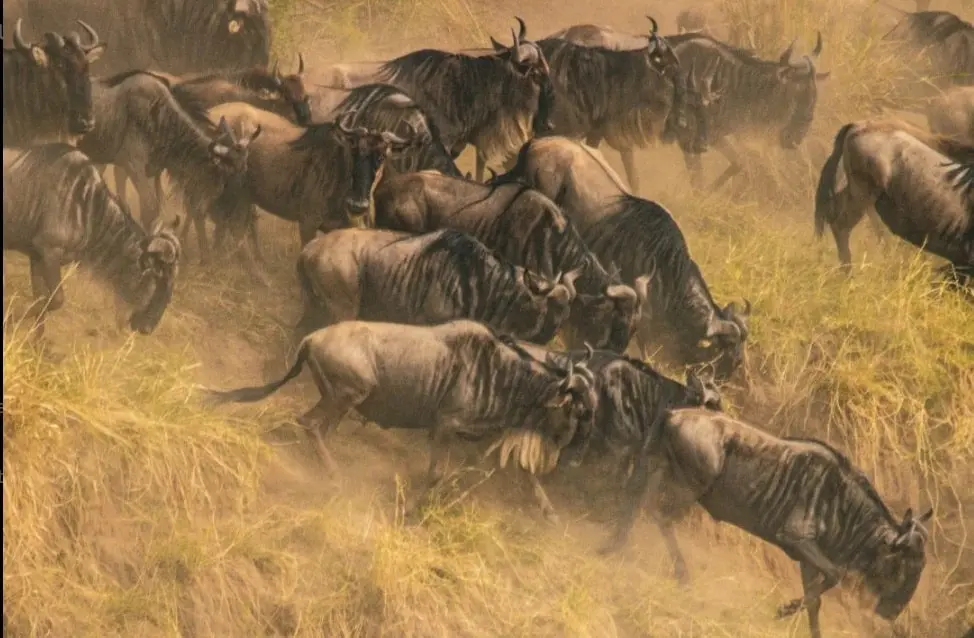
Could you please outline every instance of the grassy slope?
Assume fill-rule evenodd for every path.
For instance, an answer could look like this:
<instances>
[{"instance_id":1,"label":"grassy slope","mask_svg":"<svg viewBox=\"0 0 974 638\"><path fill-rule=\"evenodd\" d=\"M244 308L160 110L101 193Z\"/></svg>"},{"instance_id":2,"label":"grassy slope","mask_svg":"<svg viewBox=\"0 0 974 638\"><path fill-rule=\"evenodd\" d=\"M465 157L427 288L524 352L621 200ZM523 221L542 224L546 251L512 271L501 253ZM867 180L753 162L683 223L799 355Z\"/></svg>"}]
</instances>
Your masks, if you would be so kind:
<instances>
[{"instance_id":1,"label":"grassy slope","mask_svg":"<svg viewBox=\"0 0 974 638\"><path fill-rule=\"evenodd\" d=\"M805 635L804 620L772 621L774 606L798 593L797 572L778 551L696 515L679 529L695 582L684 592L673 586L656 531L645 521L636 527L632 546L618 557L602 561L591 552L605 532L575 495L588 491L588 481L569 476L553 482L552 495L568 526L548 529L511 476L492 477L469 499L465 487L483 480L475 471L457 477L458 488L422 528L400 525L401 496L424 470L424 439L345 424L333 439L336 456L346 471L334 481L321 476L290 426L258 438L310 405L315 391L305 382L265 403L212 413L195 404L194 383L227 386L257 381L263 367L281 369L287 324L296 318L293 228L266 222L274 286L264 291L236 273L188 269L159 331L150 338L121 338L108 331L110 299L82 276L67 279L68 306L51 320L50 337L67 358L55 366L37 357L14 324L29 282L23 258L5 255L5 300L15 309L4 324L4 617L14 635L86 636L249 635L773 636ZM732 411L776 432L821 436L844 446L869 474L895 511L932 502L938 511L930 562L919 595L900 624L915 636L940 636L974 618L974 544L971 540L974 472L974 388L974 309L931 285L928 259L897 243L883 250L860 241L852 248L859 264L852 282L838 278L832 243L811 240L811 162L762 161L748 180L789 184L783 201L742 197L695 197L667 184L682 184L678 155L664 149L644 155L646 188L676 214L718 300L750 298L755 306L747 383L729 396ZM828 596L824 611L829 636L872 635L871 622L849 594ZM850 105L832 100L809 147L828 145L833 124ZM842 87L859 77L854 55L832 65Z\"/></svg>"}]
</instances>

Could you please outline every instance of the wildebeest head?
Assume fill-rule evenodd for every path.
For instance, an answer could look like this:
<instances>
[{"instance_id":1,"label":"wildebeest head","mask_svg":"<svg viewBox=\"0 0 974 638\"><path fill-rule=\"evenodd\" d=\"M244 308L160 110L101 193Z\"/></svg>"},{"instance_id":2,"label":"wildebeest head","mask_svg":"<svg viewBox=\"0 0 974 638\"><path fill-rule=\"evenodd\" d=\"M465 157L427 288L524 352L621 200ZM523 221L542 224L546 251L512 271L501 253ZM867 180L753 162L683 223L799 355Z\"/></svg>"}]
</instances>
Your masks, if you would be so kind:
<instances>
[{"instance_id":1,"label":"wildebeest head","mask_svg":"<svg viewBox=\"0 0 974 638\"><path fill-rule=\"evenodd\" d=\"M209 147L210 154L215 165L227 174L242 174L246 171L250 144L259 137L263 128L259 125L248 135L238 139L223 116L217 126L217 132Z\"/></svg>"},{"instance_id":2,"label":"wildebeest head","mask_svg":"<svg viewBox=\"0 0 974 638\"><path fill-rule=\"evenodd\" d=\"M925 565L925 548L928 538L928 533L924 525L932 518L932 509L918 518L914 517L912 509L907 509L897 535L887 546L886 551L877 557L877 561L867 578L867 586L879 597L874 611L884 619L892 621L902 612L909 603L917 587Z\"/></svg>"},{"instance_id":3,"label":"wildebeest head","mask_svg":"<svg viewBox=\"0 0 974 638\"><path fill-rule=\"evenodd\" d=\"M598 398L595 375L586 367L593 354L593 349L586 344L587 355L576 364L569 358L563 370L564 378L552 391L550 396L545 401L545 406L553 410L548 419L554 441L559 449L569 445L579 431L587 438L593 430Z\"/></svg>"},{"instance_id":4,"label":"wildebeest head","mask_svg":"<svg viewBox=\"0 0 974 638\"><path fill-rule=\"evenodd\" d=\"M524 287L529 296L530 311L524 314L518 329L528 332L537 327L534 322L538 316L544 317L545 331L553 333L569 316L571 307L576 295L574 283L582 273L581 267L565 274L559 273L551 280L539 274L521 267L515 267L516 278Z\"/></svg>"},{"instance_id":5,"label":"wildebeest head","mask_svg":"<svg viewBox=\"0 0 974 638\"><path fill-rule=\"evenodd\" d=\"M180 221L178 216L173 225L167 228L159 219L148 235L141 241L138 262L141 273L136 298L129 321L131 329L145 335L150 334L156 328L171 300L179 263L181 247L176 234Z\"/></svg>"},{"instance_id":6,"label":"wildebeest head","mask_svg":"<svg viewBox=\"0 0 974 638\"><path fill-rule=\"evenodd\" d=\"M262 0L227 0L225 11L226 17L226 27L228 32L232 34L237 34L245 30L248 25L260 19L262 15L266 10L266 3Z\"/></svg>"},{"instance_id":7,"label":"wildebeest head","mask_svg":"<svg viewBox=\"0 0 974 638\"><path fill-rule=\"evenodd\" d=\"M512 32L513 43L510 48L500 43L492 37L490 38L493 48L505 57L518 75L530 80L536 91L536 95L530 96L530 100L537 102L532 123L532 131L534 135L543 135L552 131L554 126L551 118L553 111L555 91L551 81L549 65L540 47L534 42L526 39L526 23L519 17L515 17L519 24L519 33Z\"/></svg>"},{"instance_id":8,"label":"wildebeest head","mask_svg":"<svg viewBox=\"0 0 974 638\"><path fill-rule=\"evenodd\" d=\"M792 109L790 119L780 133L779 142L784 149L794 149L802 142L811 126L817 101L817 81L827 79L831 73L817 73L813 60L818 57L822 49L822 35L818 33L815 47L810 55L805 55L800 63L792 63L791 58L794 46L794 42L784 51L779 59L778 79L786 88L781 97Z\"/></svg>"},{"instance_id":9,"label":"wildebeest head","mask_svg":"<svg viewBox=\"0 0 974 638\"><path fill-rule=\"evenodd\" d=\"M717 387L715 378L713 372L696 372L692 370L688 370L686 374L686 385L688 390L687 405L701 406L711 410L720 411L722 408L722 397Z\"/></svg>"},{"instance_id":10,"label":"wildebeest head","mask_svg":"<svg viewBox=\"0 0 974 638\"><path fill-rule=\"evenodd\" d=\"M363 127L350 128L349 124L355 116L355 112L348 112L336 124L333 129L336 140L348 151L351 182L345 201L345 208L349 225L357 227L367 227L372 187L378 179L385 160L390 155L403 153L413 148L421 147L429 142L426 136L418 134L410 122L405 122L409 132L405 138L388 131L376 132Z\"/></svg>"},{"instance_id":11,"label":"wildebeest head","mask_svg":"<svg viewBox=\"0 0 974 638\"><path fill-rule=\"evenodd\" d=\"M749 332L748 323L751 310L751 303L745 299L745 306L742 310L734 301L730 303L716 314L707 330L706 337L711 343L707 351L716 357L713 362L716 379L722 381L730 377L737 368L743 363L745 347Z\"/></svg>"},{"instance_id":12,"label":"wildebeest head","mask_svg":"<svg viewBox=\"0 0 974 638\"><path fill-rule=\"evenodd\" d=\"M658 71L662 76L673 78L678 74L680 67L680 61L666 39L658 34L658 23L652 16L646 16L651 24L651 32L647 35L648 45L646 51L646 55L651 67Z\"/></svg>"},{"instance_id":13,"label":"wildebeest head","mask_svg":"<svg viewBox=\"0 0 974 638\"><path fill-rule=\"evenodd\" d=\"M29 54L37 66L47 70L48 75L63 93L68 113L68 132L73 135L84 135L93 129L94 123L89 65L100 57L108 45L99 42L98 35L91 26L81 20L77 21L88 35L90 40L89 44L83 44L78 34L72 31L66 37L50 32L44 34L45 42L43 46L25 41L21 31L22 19L18 19L13 33L15 50L23 54Z\"/></svg>"},{"instance_id":14,"label":"wildebeest head","mask_svg":"<svg viewBox=\"0 0 974 638\"><path fill-rule=\"evenodd\" d=\"M312 120L309 94L307 92L303 79L305 68L303 56L299 51L298 56L298 69L296 73L289 75L281 75L278 62L274 65L271 75L277 90L270 92L269 99L281 99L294 110L296 123L301 126L309 126Z\"/></svg>"},{"instance_id":15,"label":"wildebeest head","mask_svg":"<svg viewBox=\"0 0 974 638\"><path fill-rule=\"evenodd\" d=\"M698 73L695 67L695 59L691 62L686 74L687 96L686 103L692 125L691 134L680 140L681 146L690 153L703 153L709 148L709 122L711 110L723 95L723 91L714 91L713 86L715 77L720 61L719 56L714 56L708 64L706 69Z\"/></svg>"},{"instance_id":16,"label":"wildebeest head","mask_svg":"<svg viewBox=\"0 0 974 638\"><path fill-rule=\"evenodd\" d=\"M576 348L583 342L598 348L621 353L626 349L644 308L649 277L645 276L636 280L634 287L622 284L618 273L618 269L614 267L614 272L609 275L610 282L600 294L577 293L571 313L571 330L566 342L567 347Z\"/></svg>"}]
</instances>

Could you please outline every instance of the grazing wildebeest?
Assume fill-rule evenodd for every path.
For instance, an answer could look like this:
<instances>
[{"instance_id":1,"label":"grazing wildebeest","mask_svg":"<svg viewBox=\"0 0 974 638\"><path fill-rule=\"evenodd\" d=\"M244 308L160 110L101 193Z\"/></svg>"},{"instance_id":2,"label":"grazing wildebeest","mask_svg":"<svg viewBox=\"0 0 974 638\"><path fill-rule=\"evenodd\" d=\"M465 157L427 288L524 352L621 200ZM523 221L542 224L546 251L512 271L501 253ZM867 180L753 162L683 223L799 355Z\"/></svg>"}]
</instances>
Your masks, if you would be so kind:
<instances>
[{"instance_id":1,"label":"grazing wildebeest","mask_svg":"<svg viewBox=\"0 0 974 638\"><path fill-rule=\"evenodd\" d=\"M82 152L67 144L53 143L23 150L4 148L3 156L3 247L29 256L33 291L37 300L30 312L39 318L38 335L43 331L43 315L61 307L65 299L61 278L61 267L70 262L78 262L112 284L119 302L117 320L126 322L132 330L148 335L156 328L171 299L180 256L180 244L174 233L158 224L147 234L113 196L96 167Z\"/></svg>"},{"instance_id":2,"label":"grazing wildebeest","mask_svg":"<svg viewBox=\"0 0 974 638\"><path fill-rule=\"evenodd\" d=\"M195 182L202 182L202 188L219 191L228 176L246 171L247 148L251 139L236 140L226 125L211 127L204 108L188 99L177 100L165 79L148 72L131 71L109 78L95 80L93 86L93 100L96 125L78 144L78 148L97 164L114 164L117 178L120 166L132 180L139 195L140 216L145 228L152 226L160 214L161 184L157 176L164 170L168 171L175 186L181 190L193 190ZM123 187L115 191L124 205Z\"/></svg>"},{"instance_id":3,"label":"grazing wildebeest","mask_svg":"<svg viewBox=\"0 0 974 638\"><path fill-rule=\"evenodd\" d=\"M832 154L823 167L816 194L815 221L816 235L821 236L827 223L834 236L842 265L847 272L851 269L850 234L870 206L874 206L879 218L897 236L950 262L958 275L974 276L974 147L947 137L932 135L896 119L875 119L850 123L842 127L836 135Z\"/></svg>"},{"instance_id":4,"label":"grazing wildebeest","mask_svg":"<svg viewBox=\"0 0 974 638\"><path fill-rule=\"evenodd\" d=\"M278 116L243 103L229 103L210 109L210 120L225 119L237 133L261 126L263 133L249 148L247 173L240 195L262 209L283 219L297 222L302 246L312 240L319 228L326 231L349 225L367 225L370 195L374 181L387 155L404 152L411 147L428 143L426 137L410 132L408 139L386 131L379 133L360 127L349 129L347 120L315 124L307 128L301 128Z\"/></svg>"},{"instance_id":5,"label":"grazing wildebeest","mask_svg":"<svg viewBox=\"0 0 974 638\"><path fill-rule=\"evenodd\" d=\"M90 131L94 125L89 64L98 59L106 49L106 44L100 43L97 33L83 21L77 21L89 35L91 42L83 45L77 33L72 32L65 37L53 32L44 33L44 45L28 43L22 35L21 26L22 20L18 19L13 32L14 49L3 48L3 142L6 147L22 146L43 141L52 141L68 136L82 135Z\"/></svg>"},{"instance_id":6,"label":"grazing wildebeest","mask_svg":"<svg viewBox=\"0 0 974 638\"><path fill-rule=\"evenodd\" d=\"M420 235L385 230L341 229L316 238L301 251L297 267L305 310L296 330L298 338L319 327L354 319L430 325L461 318L479 321L498 331L529 341L543 343L550 341L569 314L573 293L573 282L581 271L572 271L552 280L505 261L474 238L455 230L447 229Z\"/></svg>"},{"instance_id":7,"label":"grazing wildebeest","mask_svg":"<svg viewBox=\"0 0 974 638\"><path fill-rule=\"evenodd\" d=\"M576 284L577 290L565 332L570 344L590 343L595 347L623 351L627 346L643 303L637 291L612 277L585 244L574 226L550 199L539 192L521 184L486 185L457 177L446 176L433 171L386 176L378 185L373 193L376 227L415 233L451 228L471 235L509 262L548 277L557 273L579 269L581 274Z\"/></svg>"},{"instance_id":8,"label":"grazing wildebeest","mask_svg":"<svg viewBox=\"0 0 974 638\"><path fill-rule=\"evenodd\" d=\"M573 439L577 431L590 428L594 404L589 372L574 365L562 370L524 357L482 324L464 319L429 327L358 321L344 322L319 330L302 340L295 363L283 378L262 387L210 393L217 402L253 402L265 398L298 375L307 362L321 396L316 406L299 419L314 442L319 455L326 464L335 467L324 443L325 434L353 409L382 428L430 429L431 452L426 495L430 494L445 477L449 442L455 437L470 439L503 438L519 449L521 466L533 474L547 472L555 466L561 449Z\"/></svg>"},{"instance_id":9,"label":"grazing wildebeest","mask_svg":"<svg viewBox=\"0 0 974 638\"><path fill-rule=\"evenodd\" d=\"M561 460L570 459L573 465L582 465L589 455L590 448L597 456L609 455L619 461L618 475L626 483L625 492L614 533L600 551L605 554L614 551L626 542L640 504L646 492L649 468L652 462L646 447L669 409L702 406L711 410L721 410L721 396L711 376L688 371L685 385L666 377L642 361L604 350L592 351L553 352L527 342L513 342L509 336L504 336L507 341L526 356L560 367L583 361L593 375L592 383L597 400L591 432L584 432L567 446ZM554 512L549 502L546 514ZM503 448L500 462L505 461Z\"/></svg>"},{"instance_id":10,"label":"grazing wildebeest","mask_svg":"<svg viewBox=\"0 0 974 638\"><path fill-rule=\"evenodd\" d=\"M632 36L592 25L577 25L558 32L538 42L551 68L551 76L556 95L553 114L554 132L560 135L585 138L589 145L597 148L603 139L620 154L630 186L634 192L640 190L633 155L633 147L643 147L657 138L667 141L677 139L689 152L703 152L706 142L706 121L695 122L698 140L689 139L685 134L688 122L688 79L667 40L659 35L657 23L650 17L653 29L632 48Z\"/></svg>"},{"instance_id":11,"label":"grazing wildebeest","mask_svg":"<svg viewBox=\"0 0 974 638\"><path fill-rule=\"evenodd\" d=\"M908 56L916 67L916 54L925 53L935 75L932 79L935 84L943 88L953 85L974 85L974 25L947 11L919 11L912 13L904 12L905 16L893 29L884 36L884 40L901 45L906 44Z\"/></svg>"},{"instance_id":12,"label":"grazing wildebeest","mask_svg":"<svg viewBox=\"0 0 974 638\"><path fill-rule=\"evenodd\" d=\"M791 61L794 42L785 50L777 61L759 59L750 52L718 41L702 33L687 33L668 37L668 41L684 65L707 71L698 78L712 93L721 96L706 107L706 119L710 145L716 148L731 164L708 190L718 188L742 170L742 161L734 147L728 140L728 136L755 133L765 135L769 129L779 128L778 141L783 149L795 149L804 139L812 123L817 102L817 81L826 79L831 73L817 73L813 60L822 52L822 37L819 33L813 51L797 63ZM684 150L684 157L694 185L701 186L702 170L700 154L688 153Z\"/></svg>"},{"instance_id":13,"label":"grazing wildebeest","mask_svg":"<svg viewBox=\"0 0 974 638\"><path fill-rule=\"evenodd\" d=\"M267 66L270 58L271 38L267 0L31 0L27 21L33 29L63 32L66 28L66 16L82 17L113 43L104 60L105 72L113 74L133 69L154 69L173 74L201 73Z\"/></svg>"},{"instance_id":14,"label":"grazing wildebeest","mask_svg":"<svg viewBox=\"0 0 974 638\"><path fill-rule=\"evenodd\" d=\"M523 147L513 170L497 179L497 183L519 180L552 198L575 225L585 243L602 262L618 265L623 283L633 285L640 276L651 275L646 308L642 309L635 336L644 357L651 344L662 348L662 354L675 363L685 365L714 360L718 380L726 380L742 363L748 332L750 305L746 300L744 310L732 302L722 309L716 304L676 222L665 208L656 203L629 195L616 174L596 150L576 141L560 137L546 137L533 140Z\"/></svg>"},{"instance_id":15,"label":"grazing wildebeest","mask_svg":"<svg viewBox=\"0 0 974 638\"><path fill-rule=\"evenodd\" d=\"M487 161L508 159L532 134L541 135L551 130L550 116L554 94L545 57L538 45L526 39L526 26L519 17L520 33L513 34L513 45L494 55L476 56L430 49L415 51L386 62L370 81L394 85L410 96L433 120L444 144L455 159L469 143L476 147L476 180L481 181Z\"/></svg>"},{"instance_id":16,"label":"grazing wildebeest","mask_svg":"<svg viewBox=\"0 0 974 638\"><path fill-rule=\"evenodd\" d=\"M812 638L820 638L819 612L822 594L837 585L847 572L861 575L866 588L878 597L874 612L892 622L910 602L925 566L926 522L932 517L932 510L916 518L909 508L900 522L895 519L865 475L842 453L817 439L780 438L720 413L695 408L671 411L657 426L647 447L657 465L655 474L662 489L653 512L681 578L686 580L685 563L673 532L672 523L697 502L717 521L730 523L776 546L800 564L804 596L779 607L778 617L785 617L807 608Z\"/></svg>"},{"instance_id":17,"label":"grazing wildebeest","mask_svg":"<svg viewBox=\"0 0 974 638\"><path fill-rule=\"evenodd\" d=\"M974 144L974 86L970 87L955 87L938 96L930 102L925 112L929 128L934 134L952 137L969 144Z\"/></svg>"}]
</instances>

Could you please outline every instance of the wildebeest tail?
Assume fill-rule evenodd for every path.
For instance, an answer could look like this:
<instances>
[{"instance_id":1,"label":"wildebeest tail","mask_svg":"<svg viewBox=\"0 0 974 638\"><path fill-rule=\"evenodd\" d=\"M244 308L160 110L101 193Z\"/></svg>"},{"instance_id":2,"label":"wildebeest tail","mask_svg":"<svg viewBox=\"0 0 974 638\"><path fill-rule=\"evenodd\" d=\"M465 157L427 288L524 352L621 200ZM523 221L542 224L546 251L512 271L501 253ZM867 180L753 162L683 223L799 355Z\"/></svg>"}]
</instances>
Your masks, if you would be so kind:
<instances>
[{"instance_id":1,"label":"wildebeest tail","mask_svg":"<svg viewBox=\"0 0 974 638\"><path fill-rule=\"evenodd\" d=\"M310 342L305 338L299 347L296 360L292 366L282 378L262 386L248 387L225 391L206 390L207 403L220 404L230 402L242 403L259 401L269 396L300 374L306 362L310 348Z\"/></svg>"},{"instance_id":2,"label":"wildebeest tail","mask_svg":"<svg viewBox=\"0 0 974 638\"><path fill-rule=\"evenodd\" d=\"M815 230L816 236L821 237L824 233L826 222L832 219L834 212L833 208L837 173L842 155L842 149L849 132L854 124L850 123L840 128L835 138L832 152L823 166L817 188L815 200Z\"/></svg>"}]
</instances>

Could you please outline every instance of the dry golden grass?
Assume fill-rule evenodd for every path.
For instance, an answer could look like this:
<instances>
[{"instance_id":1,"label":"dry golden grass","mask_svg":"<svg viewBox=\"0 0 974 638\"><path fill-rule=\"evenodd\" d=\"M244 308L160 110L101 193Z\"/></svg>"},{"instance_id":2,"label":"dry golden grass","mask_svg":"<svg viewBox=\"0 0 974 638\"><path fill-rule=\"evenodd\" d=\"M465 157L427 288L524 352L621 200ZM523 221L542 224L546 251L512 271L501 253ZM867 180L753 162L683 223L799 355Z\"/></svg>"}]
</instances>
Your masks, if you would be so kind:
<instances>
[{"instance_id":1,"label":"dry golden grass","mask_svg":"<svg viewBox=\"0 0 974 638\"><path fill-rule=\"evenodd\" d=\"M579 496L592 491L590 476L552 479L551 494L568 526L548 528L509 476L497 475L468 495L479 473L462 473L422 527L401 523L402 497L425 469L424 437L346 424L333 437L333 449L345 473L334 481L323 477L290 426L266 434L312 404L315 389L303 384L264 403L211 412L196 403L195 384L228 387L256 382L269 357L279 369L298 309L293 267L298 233L274 220L261 223L273 286L264 290L227 265L202 270L190 261L159 330L149 338L112 335L110 298L80 275L66 278L68 305L50 318L49 336L66 358L52 364L32 349L16 319L29 286L24 258L5 254L4 411L4 623L10 636L749 636L807 636L804 616L774 622L774 607L799 593L797 570L780 552L732 528L717 526L698 513L678 528L694 581L686 591L675 586L657 532L647 521L637 524L630 547L617 557L601 559L593 551L607 532ZM837 21L838 1L781 5L779 40L759 44L762 51L780 51L791 35L828 29L822 67L834 72L834 88L820 103L820 117L803 154L753 150L756 168L735 191L701 197L686 193L680 159L673 149L652 150L650 195L674 211L718 301L748 297L755 305L746 380L725 397L730 411L774 432L821 437L841 446L867 472L894 511L933 505L937 515L921 590L898 625L908 637L953 637L974 618L974 330L974 306L936 284L929 258L893 238L883 249L856 235L854 278L842 279L831 240L813 242L811 195L821 157L838 123L864 114L886 85L868 42ZM848 593L828 594L822 613L828 637L888 635Z\"/></svg>"}]
</instances>

